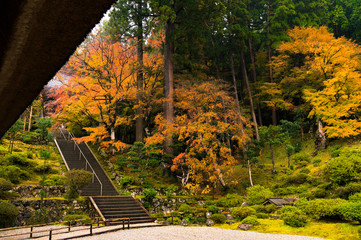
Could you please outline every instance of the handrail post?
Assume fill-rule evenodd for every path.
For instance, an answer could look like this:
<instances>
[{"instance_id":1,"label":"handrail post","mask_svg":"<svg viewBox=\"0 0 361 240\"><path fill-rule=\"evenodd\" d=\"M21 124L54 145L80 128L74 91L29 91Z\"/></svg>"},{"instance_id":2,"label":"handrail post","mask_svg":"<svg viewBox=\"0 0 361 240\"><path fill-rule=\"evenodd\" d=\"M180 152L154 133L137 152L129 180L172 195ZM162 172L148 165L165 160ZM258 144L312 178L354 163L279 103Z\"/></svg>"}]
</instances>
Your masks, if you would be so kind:
<instances>
[{"instance_id":1,"label":"handrail post","mask_svg":"<svg viewBox=\"0 0 361 240\"><path fill-rule=\"evenodd\" d=\"M31 226L30 237L31 239L33 236L33 232L32 234L33 230L33 226Z\"/></svg>"},{"instance_id":2,"label":"handrail post","mask_svg":"<svg viewBox=\"0 0 361 240\"><path fill-rule=\"evenodd\" d=\"M92 229L93 226L91 222L90 224L90 236L94 235L93 234L93 227Z\"/></svg>"},{"instance_id":3,"label":"handrail post","mask_svg":"<svg viewBox=\"0 0 361 240\"><path fill-rule=\"evenodd\" d=\"M70 232L71 224L70 220L68 223L68 232Z\"/></svg>"},{"instance_id":4,"label":"handrail post","mask_svg":"<svg viewBox=\"0 0 361 240\"><path fill-rule=\"evenodd\" d=\"M128 231L130 228L130 218L128 218Z\"/></svg>"},{"instance_id":5,"label":"handrail post","mask_svg":"<svg viewBox=\"0 0 361 240\"><path fill-rule=\"evenodd\" d=\"M49 232L49 240L53 239L52 238L52 228Z\"/></svg>"},{"instance_id":6,"label":"handrail post","mask_svg":"<svg viewBox=\"0 0 361 240\"><path fill-rule=\"evenodd\" d=\"M103 196L102 193L103 195L103 186L101 182L100 184L100 188L101 190L100 195Z\"/></svg>"},{"instance_id":7,"label":"handrail post","mask_svg":"<svg viewBox=\"0 0 361 240\"><path fill-rule=\"evenodd\" d=\"M125 230L125 219L122 220L123 224L123 230Z\"/></svg>"}]
</instances>

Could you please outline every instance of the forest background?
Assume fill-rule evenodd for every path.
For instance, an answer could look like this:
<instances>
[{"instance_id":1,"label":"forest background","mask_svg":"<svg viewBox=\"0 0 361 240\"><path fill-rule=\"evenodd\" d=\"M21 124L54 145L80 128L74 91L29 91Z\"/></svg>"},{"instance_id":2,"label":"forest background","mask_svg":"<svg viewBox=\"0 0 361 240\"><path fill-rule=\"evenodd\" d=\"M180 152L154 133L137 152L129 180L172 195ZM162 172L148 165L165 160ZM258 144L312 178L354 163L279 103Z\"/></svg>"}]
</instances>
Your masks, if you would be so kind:
<instances>
[{"instance_id":1,"label":"forest background","mask_svg":"<svg viewBox=\"0 0 361 240\"><path fill-rule=\"evenodd\" d=\"M230 176L234 175L232 166L241 164L247 166L249 181L245 186L253 186L252 167L259 166L263 147L269 146L273 174L277 173L273 148L282 145L287 153L288 168L292 168L291 156L301 150L306 134L314 137L316 151L325 149L331 139L348 139L359 135L361 130L359 109L360 65L361 4L357 1L241 1L237 0L223 1L212 0L206 1L131 1L119 0L110 11L108 19L102 23L101 27L91 33L55 78L62 83L55 88L45 90L37 100L57 124L64 124L78 136L77 141L93 142L98 149L105 154L122 156L115 159L120 169L125 168L137 174L135 180L143 184L147 174L142 165L150 168L160 165L164 171L180 179L183 187L195 193L208 193L215 189L226 190L239 183ZM24 129L28 119L32 119L32 105L23 115Z\"/></svg>"}]
</instances>

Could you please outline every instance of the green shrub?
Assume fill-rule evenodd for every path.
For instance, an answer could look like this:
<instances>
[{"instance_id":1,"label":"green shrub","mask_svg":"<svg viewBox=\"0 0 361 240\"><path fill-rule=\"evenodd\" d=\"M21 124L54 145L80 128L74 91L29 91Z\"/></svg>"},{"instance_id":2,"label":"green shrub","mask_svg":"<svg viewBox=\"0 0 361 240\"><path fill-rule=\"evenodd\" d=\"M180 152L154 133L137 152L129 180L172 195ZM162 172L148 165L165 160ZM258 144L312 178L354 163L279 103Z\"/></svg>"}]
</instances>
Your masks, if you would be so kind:
<instances>
[{"instance_id":1,"label":"green shrub","mask_svg":"<svg viewBox=\"0 0 361 240\"><path fill-rule=\"evenodd\" d=\"M349 198L348 198L350 202L361 202L361 193L356 193L354 194L349 196Z\"/></svg>"},{"instance_id":2,"label":"green shrub","mask_svg":"<svg viewBox=\"0 0 361 240\"><path fill-rule=\"evenodd\" d=\"M346 154L348 155L343 155L328 162L323 169L323 173L326 179L332 182L333 183L340 185L344 185L352 181L356 180L361 172L361 156L354 154Z\"/></svg>"},{"instance_id":3,"label":"green shrub","mask_svg":"<svg viewBox=\"0 0 361 240\"><path fill-rule=\"evenodd\" d=\"M319 158L315 158L313 161L313 165L316 166L317 166L321 163L321 159Z\"/></svg>"},{"instance_id":4,"label":"green shrub","mask_svg":"<svg viewBox=\"0 0 361 240\"><path fill-rule=\"evenodd\" d=\"M4 202L0 202L0 227L2 228L11 227L15 225L15 222L17 217L19 213L18 209L12 204L10 203Z\"/></svg>"},{"instance_id":5,"label":"green shrub","mask_svg":"<svg viewBox=\"0 0 361 240\"><path fill-rule=\"evenodd\" d=\"M226 219L226 216L224 214L220 214L216 213L218 214L213 214L211 217L211 218L214 222L215 223L217 224L221 224L225 223Z\"/></svg>"},{"instance_id":6,"label":"green shrub","mask_svg":"<svg viewBox=\"0 0 361 240\"><path fill-rule=\"evenodd\" d=\"M50 159L51 157L51 153L49 151L45 150L40 150L39 155L42 159Z\"/></svg>"},{"instance_id":7,"label":"green shrub","mask_svg":"<svg viewBox=\"0 0 361 240\"><path fill-rule=\"evenodd\" d=\"M66 175L66 182L67 186L66 191L66 196L64 196L68 199L76 199L79 195L79 190L91 182L93 175L92 173L84 170L79 170L75 169L77 170L71 170L67 172L66 171L65 177Z\"/></svg>"},{"instance_id":8,"label":"green shrub","mask_svg":"<svg viewBox=\"0 0 361 240\"><path fill-rule=\"evenodd\" d=\"M293 206L286 206L281 209L281 218L284 222L284 224L294 227L303 227L306 225L307 221L307 216L304 215L301 210Z\"/></svg>"},{"instance_id":9,"label":"green shrub","mask_svg":"<svg viewBox=\"0 0 361 240\"><path fill-rule=\"evenodd\" d=\"M47 186L62 186L64 185L66 181L66 177L62 175L53 175L49 176L46 180L45 178L44 185Z\"/></svg>"},{"instance_id":10,"label":"green shrub","mask_svg":"<svg viewBox=\"0 0 361 240\"><path fill-rule=\"evenodd\" d=\"M29 159L33 159L33 155L34 156L32 152L28 151L25 153L27 158Z\"/></svg>"},{"instance_id":11,"label":"green shrub","mask_svg":"<svg viewBox=\"0 0 361 240\"><path fill-rule=\"evenodd\" d=\"M157 191L155 189L151 188L147 188L142 191L142 195L144 196L144 200L150 203L151 203L156 196L157 195Z\"/></svg>"},{"instance_id":12,"label":"green shrub","mask_svg":"<svg viewBox=\"0 0 361 240\"><path fill-rule=\"evenodd\" d=\"M308 215L316 218L329 219L341 219L342 217L341 212L340 214L339 207L343 204L347 202L347 201L343 199L316 199L314 200L308 201L308 202L299 207L304 212Z\"/></svg>"},{"instance_id":13,"label":"green shrub","mask_svg":"<svg viewBox=\"0 0 361 240\"><path fill-rule=\"evenodd\" d=\"M187 204L183 203L183 205L182 203L178 210L178 212L182 212L187 213L191 211L191 207Z\"/></svg>"},{"instance_id":14,"label":"green shrub","mask_svg":"<svg viewBox=\"0 0 361 240\"><path fill-rule=\"evenodd\" d=\"M343 204L339 207L339 211L341 215L345 218L354 221L359 221L357 222L361 223L361 202L348 202Z\"/></svg>"},{"instance_id":15,"label":"green shrub","mask_svg":"<svg viewBox=\"0 0 361 240\"><path fill-rule=\"evenodd\" d=\"M264 187L259 185L255 185L255 186L247 188L247 200L248 204L252 205L259 204L263 203L266 199L271 198L274 196L273 192L270 190Z\"/></svg>"},{"instance_id":16,"label":"green shrub","mask_svg":"<svg viewBox=\"0 0 361 240\"><path fill-rule=\"evenodd\" d=\"M63 222L69 222L70 220L71 224L71 225L75 225L76 224L76 220L79 220L86 219L88 220L84 220L83 223L86 223L92 221L88 218L90 217L86 215L76 214L69 214L63 217Z\"/></svg>"},{"instance_id":17,"label":"green shrub","mask_svg":"<svg viewBox=\"0 0 361 240\"><path fill-rule=\"evenodd\" d=\"M3 178L0 178L0 199L5 199L6 192L12 189L13 188L13 184L9 181Z\"/></svg>"},{"instance_id":18,"label":"green shrub","mask_svg":"<svg viewBox=\"0 0 361 240\"><path fill-rule=\"evenodd\" d=\"M135 183L135 179L132 177L124 176L126 177L122 177L119 182L120 185L124 187L131 185L133 185Z\"/></svg>"},{"instance_id":19,"label":"green shrub","mask_svg":"<svg viewBox=\"0 0 361 240\"><path fill-rule=\"evenodd\" d=\"M173 211L169 214L172 216L179 216L179 212L177 211Z\"/></svg>"},{"instance_id":20,"label":"green shrub","mask_svg":"<svg viewBox=\"0 0 361 240\"><path fill-rule=\"evenodd\" d=\"M268 219L269 217L269 215L265 213L259 212L258 211L255 215L257 218L262 219Z\"/></svg>"},{"instance_id":21,"label":"green shrub","mask_svg":"<svg viewBox=\"0 0 361 240\"><path fill-rule=\"evenodd\" d=\"M12 165L1 168L0 169L0 177L1 177L10 181L15 184L21 183L20 182L21 180L25 180L29 178L29 173L23 170L16 166Z\"/></svg>"},{"instance_id":22,"label":"green shrub","mask_svg":"<svg viewBox=\"0 0 361 240\"><path fill-rule=\"evenodd\" d=\"M254 208L247 206L244 206L240 207L236 207L232 209L231 213L234 218L241 219L241 220L247 217L247 216L254 215L256 214L256 210Z\"/></svg>"},{"instance_id":23,"label":"green shrub","mask_svg":"<svg viewBox=\"0 0 361 240\"><path fill-rule=\"evenodd\" d=\"M291 160L296 164L300 163L301 162L305 162L309 163L311 160L311 158L309 154L305 152L299 152L292 155Z\"/></svg>"},{"instance_id":24,"label":"green shrub","mask_svg":"<svg viewBox=\"0 0 361 240\"><path fill-rule=\"evenodd\" d=\"M244 201L244 200L243 196L236 194L227 194L226 196L219 199L216 204L217 206L228 207L233 207L240 206Z\"/></svg>"},{"instance_id":25,"label":"green shrub","mask_svg":"<svg viewBox=\"0 0 361 240\"><path fill-rule=\"evenodd\" d=\"M178 225L180 222L181 221L180 218L176 217L173 217L173 224ZM167 217L167 222L172 222L172 218L170 216L168 219Z\"/></svg>"},{"instance_id":26,"label":"green shrub","mask_svg":"<svg viewBox=\"0 0 361 240\"><path fill-rule=\"evenodd\" d=\"M287 182L285 183L292 184L302 184L306 182L307 181L308 175L303 173L300 173L296 175L291 175L286 177L285 181Z\"/></svg>"},{"instance_id":27,"label":"green shrub","mask_svg":"<svg viewBox=\"0 0 361 240\"><path fill-rule=\"evenodd\" d=\"M278 208L276 205L272 204L269 204L265 206L265 212L267 213L271 213L275 212Z\"/></svg>"},{"instance_id":28,"label":"green shrub","mask_svg":"<svg viewBox=\"0 0 361 240\"><path fill-rule=\"evenodd\" d=\"M336 195L341 198L346 199L348 199L349 196L359 192L361 192L361 183L357 183L356 182L352 183L349 183L348 185L336 188L335 191Z\"/></svg>"},{"instance_id":29,"label":"green shrub","mask_svg":"<svg viewBox=\"0 0 361 240\"><path fill-rule=\"evenodd\" d=\"M310 170L306 168L302 168L304 169L301 169L299 173L302 174L306 174L306 175L310 173Z\"/></svg>"},{"instance_id":30,"label":"green shrub","mask_svg":"<svg viewBox=\"0 0 361 240\"><path fill-rule=\"evenodd\" d=\"M207 207L207 209L208 211L214 213L212 214L218 213L219 209L218 207L214 205L211 205Z\"/></svg>"},{"instance_id":31,"label":"green shrub","mask_svg":"<svg viewBox=\"0 0 361 240\"><path fill-rule=\"evenodd\" d=\"M241 222L242 224L246 224L259 225L259 221L258 221L257 217L252 215L253 216L249 216L242 220Z\"/></svg>"},{"instance_id":32,"label":"green shrub","mask_svg":"<svg viewBox=\"0 0 361 240\"><path fill-rule=\"evenodd\" d=\"M201 224L202 225L206 223L207 219L206 217L202 216L201 216L197 218L197 223Z\"/></svg>"},{"instance_id":33,"label":"green shrub","mask_svg":"<svg viewBox=\"0 0 361 240\"><path fill-rule=\"evenodd\" d=\"M34 169L35 172L37 173L44 174L48 174L51 170L52 169L50 164L39 164L41 165L37 165Z\"/></svg>"},{"instance_id":34,"label":"green shrub","mask_svg":"<svg viewBox=\"0 0 361 240\"><path fill-rule=\"evenodd\" d=\"M4 160L10 165L17 165L23 167L27 167L32 166L35 164L32 161L27 159L26 155L25 155L21 153L14 153L10 154L6 154Z\"/></svg>"},{"instance_id":35,"label":"green shrub","mask_svg":"<svg viewBox=\"0 0 361 240\"><path fill-rule=\"evenodd\" d=\"M327 191L324 189L320 188L316 188L316 189L312 191L312 194L314 198L324 198L328 196L328 191Z\"/></svg>"},{"instance_id":36,"label":"green shrub","mask_svg":"<svg viewBox=\"0 0 361 240\"><path fill-rule=\"evenodd\" d=\"M341 145L336 145L330 149L331 153L331 157L336 158L337 156L338 158L341 153L341 149L340 151Z\"/></svg>"},{"instance_id":37,"label":"green shrub","mask_svg":"<svg viewBox=\"0 0 361 240\"><path fill-rule=\"evenodd\" d=\"M252 208L256 210L256 212L261 212L265 213L265 206L261 204L259 205L255 205L251 206Z\"/></svg>"},{"instance_id":38,"label":"green shrub","mask_svg":"<svg viewBox=\"0 0 361 240\"><path fill-rule=\"evenodd\" d=\"M128 161L126 157L122 155L118 156L118 157L116 161L117 165L119 169L125 169L123 168L127 165L127 161Z\"/></svg>"}]
</instances>

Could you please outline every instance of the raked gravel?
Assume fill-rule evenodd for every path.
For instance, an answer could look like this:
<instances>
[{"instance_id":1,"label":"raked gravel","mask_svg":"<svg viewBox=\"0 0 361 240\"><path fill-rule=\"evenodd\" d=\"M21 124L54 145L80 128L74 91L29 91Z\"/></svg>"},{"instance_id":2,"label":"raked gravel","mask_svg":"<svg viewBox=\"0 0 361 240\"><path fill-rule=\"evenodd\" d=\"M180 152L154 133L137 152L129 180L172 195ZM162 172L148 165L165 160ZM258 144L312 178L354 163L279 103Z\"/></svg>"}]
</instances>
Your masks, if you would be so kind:
<instances>
[{"instance_id":1,"label":"raked gravel","mask_svg":"<svg viewBox=\"0 0 361 240\"><path fill-rule=\"evenodd\" d=\"M267 234L248 231L247 232L239 230L229 230L213 227L192 227L170 226L165 227L158 227L134 229L109 233L81 238L83 240L104 240L102 239L111 240L179 240L233 240L237 239L244 240L320 240L321 238L301 236L291 235Z\"/></svg>"}]
</instances>

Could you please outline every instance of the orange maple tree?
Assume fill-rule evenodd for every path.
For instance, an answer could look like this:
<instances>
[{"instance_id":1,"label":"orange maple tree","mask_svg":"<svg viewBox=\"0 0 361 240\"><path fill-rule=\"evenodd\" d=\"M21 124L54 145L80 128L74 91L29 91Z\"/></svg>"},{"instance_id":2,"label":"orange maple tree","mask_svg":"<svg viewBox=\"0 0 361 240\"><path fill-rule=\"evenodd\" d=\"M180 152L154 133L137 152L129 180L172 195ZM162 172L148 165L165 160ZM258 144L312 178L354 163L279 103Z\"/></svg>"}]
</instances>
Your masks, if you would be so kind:
<instances>
[{"instance_id":1,"label":"orange maple tree","mask_svg":"<svg viewBox=\"0 0 361 240\"><path fill-rule=\"evenodd\" d=\"M361 62L360 58L361 48L356 44L343 37L335 38L332 33L328 32L326 27L317 28L309 27L298 27L289 31L290 41L282 43L277 50L279 54L273 61L273 66L279 81L279 87L282 91L283 97L293 103L305 100L305 104L309 104L311 110L309 116L319 118L319 132L324 130L328 137L347 137L357 135L361 133L361 124L359 110L361 106L361 76L360 72ZM324 128L321 122L327 123Z\"/></svg>"},{"instance_id":2,"label":"orange maple tree","mask_svg":"<svg viewBox=\"0 0 361 240\"><path fill-rule=\"evenodd\" d=\"M163 143L166 135L171 133L180 142L184 144L183 150L173 159L172 163L171 170L177 173L182 182L183 186L195 192L207 193L218 186L225 186L232 183L225 181L225 175L229 174L231 170L230 166L236 163L237 161L232 150L235 152L243 148L251 133L251 127L248 121L242 117L242 121L246 128L245 134L242 134L241 128L240 117L237 113L235 102L227 90L230 86L222 82L208 81L191 81L183 79L178 83L175 93L175 100L176 114L174 126L168 127L162 115L158 115L156 121L158 132L146 140L147 144Z\"/></svg>"},{"instance_id":3,"label":"orange maple tree","mask_svg":"<svg viewBox=\"0 0 361 240\"><path fill-rule=\"evenodd\" d=\"M80 46L64 68L62 75L59 75L63 84L59 90L61 97L59 101L60 107L57 112L57 118L58 122L75 123L83 127L90 126L83 128L91 134L76 140L98 142L106 149L112 148L118 150L124 149L128 146L116 136L117 129L124 128L122 129L131 128L136 118L135 110L141 103L145 109L150 101L151 103L151 96L159 86L159 74L162 64L162 59L159 51L146 52L144 56L143 73L144 71L143 102L137 102L136 95L136 74L139 67L136 60L136 49L130 38L128 42L118 42L112 43L108 37L98 34L89 38L84 45ZM148 44L158 48L162 40L161 38L150 38Z\"/></svg>"}]
</instances>

